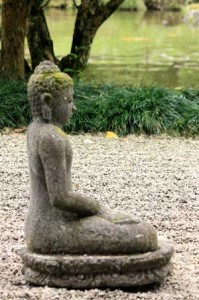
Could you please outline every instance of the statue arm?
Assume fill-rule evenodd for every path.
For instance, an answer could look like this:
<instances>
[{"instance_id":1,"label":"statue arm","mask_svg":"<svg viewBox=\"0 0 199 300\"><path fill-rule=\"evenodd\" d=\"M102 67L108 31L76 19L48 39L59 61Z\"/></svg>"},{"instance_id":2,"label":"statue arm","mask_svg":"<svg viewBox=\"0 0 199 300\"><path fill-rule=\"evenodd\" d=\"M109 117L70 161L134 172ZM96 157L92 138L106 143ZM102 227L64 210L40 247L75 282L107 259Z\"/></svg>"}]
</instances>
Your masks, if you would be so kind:
<instances>
[{"instance_id":1,"label":"statue arm","mask_svg":"<svg viewBox=\"0 0 199 300\"><path fill-rule=\"evenodd\" d=\"M47 137L41 137L39 144L39 154L43 165L48 192L51 204L59 209L66 210L71 212L76 213L80 216L86 216L93 215L97 214L100 209L100 203L94 199L88 198L81 195L68 190L67 177L67 173L65 151L65 146L62 140L57 137L53 134L48 133Z\"/></svg>"},{"instance_id":2,"label":"statue arm","mask_svg":"<svg viewBox=\"0 0 199 300\"><path fill-rule=\"evenodd\" d=\"M68 186L69 191L72 191L73 190L71 176L71 158L69 162L67 162L67 178L66 178Z\"/></svg>"}]
</instances>

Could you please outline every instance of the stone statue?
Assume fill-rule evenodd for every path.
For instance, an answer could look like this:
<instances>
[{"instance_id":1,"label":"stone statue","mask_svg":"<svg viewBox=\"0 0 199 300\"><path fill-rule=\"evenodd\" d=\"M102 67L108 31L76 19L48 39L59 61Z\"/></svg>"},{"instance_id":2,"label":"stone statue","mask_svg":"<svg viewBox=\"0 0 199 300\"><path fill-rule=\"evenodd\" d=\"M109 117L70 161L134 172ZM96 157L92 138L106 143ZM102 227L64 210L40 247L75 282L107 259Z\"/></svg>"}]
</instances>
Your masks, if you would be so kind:
<instances>
[{"instance_id":1,"label":"stone statue","mask_svg":"<svg viewBox=\"0 0 199 300\"><path fill-rule=\"evenodd\" d=\"M27 257L27 251L31 255L41 255L40 258L45 260L46 255L52 255L56 261L58 255L70 255L75 258L77 254L81 256L96 255L100 256L126 255L140 254L149 252L154 253L158 250L157 234L153 226L143 221L138 220L124 213L111 210L101 204L96 200L72 191L71 174L72 148L66 135L61 129L64 124L69 121L75 106L73 102L73 81L67 74L61 73L58 67L49 61L43 61L35 70L28 83L28 97L30 102L33 120L28 129L27 138L29 167L30 171L31 191L29 210L25 225L25 238L28 250L22 254L22 258ZM53 284L54 286L70 286L70 284L59 284ZM29 274L26 267L26 277L31 281ZM27 265L30 272L31 265ZM101 286L99 283L93 286ZM82 285L87 288L90 285Z\"/></svg>"}]
</instances>

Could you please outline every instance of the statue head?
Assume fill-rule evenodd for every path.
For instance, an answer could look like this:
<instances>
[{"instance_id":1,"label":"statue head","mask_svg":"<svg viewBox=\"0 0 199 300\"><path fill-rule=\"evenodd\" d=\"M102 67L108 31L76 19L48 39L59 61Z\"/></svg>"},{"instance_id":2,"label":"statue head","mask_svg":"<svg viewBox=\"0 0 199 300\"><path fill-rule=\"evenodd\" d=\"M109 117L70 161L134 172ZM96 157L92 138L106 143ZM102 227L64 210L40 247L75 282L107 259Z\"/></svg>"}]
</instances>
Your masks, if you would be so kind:
<instances>
[{"instance_id":1,"label":"statue head","mask_svg":"<svg viewBox=\"0 0 199 300\"><path fill-rule=\"evenodd\" d=\"M30 102L33 119L39 119L45 122L49 122L53 123L57 125L64 125L70 118L72 114L72 110L76 108L73 103L73 82L70 76L66 74L61 72L59 68L53 63L49 61L42 61L36 68L33 75L30 78L28 84L28 98Z\"/></svg>"}]
</instances>

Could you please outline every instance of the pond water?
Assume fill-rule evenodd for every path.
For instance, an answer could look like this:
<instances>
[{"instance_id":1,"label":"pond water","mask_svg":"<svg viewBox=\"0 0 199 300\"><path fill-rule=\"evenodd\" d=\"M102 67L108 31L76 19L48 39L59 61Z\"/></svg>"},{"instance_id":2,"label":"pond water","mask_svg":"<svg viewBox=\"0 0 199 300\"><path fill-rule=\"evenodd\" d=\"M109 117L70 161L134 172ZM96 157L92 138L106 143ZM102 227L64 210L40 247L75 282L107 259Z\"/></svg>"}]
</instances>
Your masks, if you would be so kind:
<instances>
[{"instance_id":1,"label":"pond water","mask_svg":"<svg viewBox=\"0 0 199 300\"><path fill-rule=\"evenodd\" d=\"M197 28L182 22L182 15L179 13L165 13L123 12L119 11L112 15L101 27L97 33L92 48L88 67L83 74L83 78L87 80L91 79L98 82L115 82L121 84L126 83L134 85L147 84L158 84L163 86L174 87L195 86L199 85L199 28ZM54 44L56 55L60 58L70 52L75 18L75 11L65 11L54 9L47 9L46 14L48 24Z\"/></svg>"}]
</instances>

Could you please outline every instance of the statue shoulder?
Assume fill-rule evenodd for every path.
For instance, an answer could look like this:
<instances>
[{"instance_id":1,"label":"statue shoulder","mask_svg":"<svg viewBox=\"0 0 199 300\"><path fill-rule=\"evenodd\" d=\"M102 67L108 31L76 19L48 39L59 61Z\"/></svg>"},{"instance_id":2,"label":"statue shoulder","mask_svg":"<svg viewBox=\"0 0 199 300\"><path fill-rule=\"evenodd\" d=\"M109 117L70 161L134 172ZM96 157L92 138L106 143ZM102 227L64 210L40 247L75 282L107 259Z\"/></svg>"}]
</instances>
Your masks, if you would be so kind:
<instances>
[{"instance_id":1,"label":"statue shoulder","mask_svg":"<svg viewBox=\"0 0 199 300\"><path fill-rule=\"evenodd\" d=\"M40 150L49 151L51 150L57 152L57 151L61 151L61 149L65 147L65 133L60 133L61 129L58 130L57 127L51 124L46 124L48 125L42 126L40 128L38 134L38 145L40 149Z\"/></svg>"}]
</instances>

